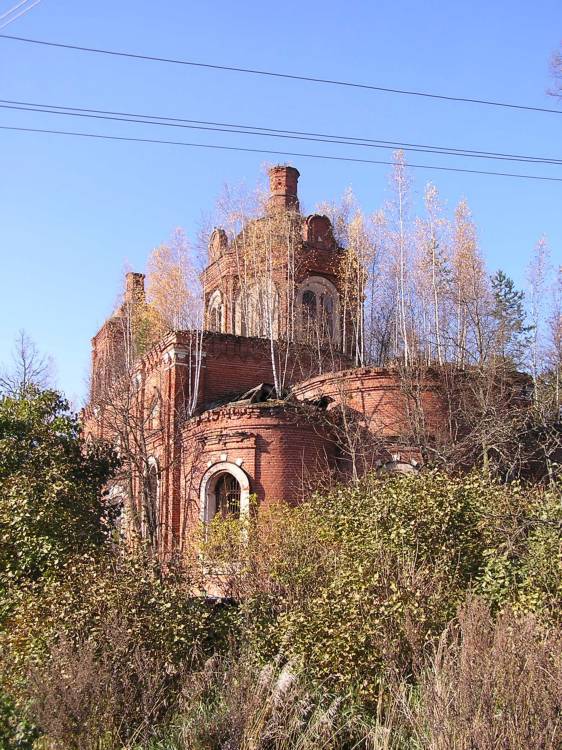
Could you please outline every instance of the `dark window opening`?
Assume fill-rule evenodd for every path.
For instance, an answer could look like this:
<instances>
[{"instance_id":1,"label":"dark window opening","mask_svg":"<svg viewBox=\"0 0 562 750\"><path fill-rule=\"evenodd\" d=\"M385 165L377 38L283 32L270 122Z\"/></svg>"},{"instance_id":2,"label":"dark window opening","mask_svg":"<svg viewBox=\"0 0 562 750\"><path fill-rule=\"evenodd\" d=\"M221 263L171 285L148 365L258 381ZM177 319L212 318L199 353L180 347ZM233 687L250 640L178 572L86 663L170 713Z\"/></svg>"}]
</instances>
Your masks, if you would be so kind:
<instances>
[{"instance_id":1,"label":"dark window opening","mask_svg":"<svg viewBox=\"0 0 562 750\"><path fill-rule=\"evenodd\" d=\"M148 476L148 495L149 501L152 507L155 508L157 500L158 490L158 470L155 465L151 465L149 469Z\"/></svg>"},{"instance_id":2,"label":"dark window opening","mask_svg":"<svg viewBox=\"0 0 562 750\"><path fill-rule=\"evenodd\" d=\"M316 294L312 291L308 290L303 293L302 298L303 316L305 321L313 321L316 317Z\"/></svg>"},{"instance_id":3,"label":"dark window opening","mask_svg":"<svg viewBox=\"0 0 562 750\"><path fill-rule=\"evenodd\" d=\"M240 498L241 492L239 483L231 474L225 473L219 477L215 486L216 514L218 514L223 518L240 518Z\"/></svg>"},{"instance_id":4,"label":"dark window opening","mask_svg":"<svg viewBox=\"0 0 562 750\"><path fill-rule=\"evenodd\" d=\"M221 310L219 306L215 306L211 308L209 318L209 329L213 332L221 332L222 325L221 314Z\"/></svg>"}]
</instances>

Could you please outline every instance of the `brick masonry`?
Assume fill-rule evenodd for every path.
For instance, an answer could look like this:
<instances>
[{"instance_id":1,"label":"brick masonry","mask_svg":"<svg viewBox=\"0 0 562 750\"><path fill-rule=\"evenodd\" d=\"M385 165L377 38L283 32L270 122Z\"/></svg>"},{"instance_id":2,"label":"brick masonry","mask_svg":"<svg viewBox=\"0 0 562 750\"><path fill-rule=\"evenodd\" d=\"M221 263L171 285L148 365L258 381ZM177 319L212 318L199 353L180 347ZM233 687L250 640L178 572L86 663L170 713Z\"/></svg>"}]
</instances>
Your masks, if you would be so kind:
<instances>
[{"instance_id":1,"label":"brick masonry","mask_svg":"<svg viewBox=\"0 0 562 750\"><path fill-rule=\"evenodd\" d=\"M203 336L201 365L193 415L186 418L186 404L191 399L190 384L195 383L194 332L171 332L134 366L136 424L142 423L148 452L159 468L158 501L164 552L179 544L203 515L215 481L222 472L233 473L245 493L255 497L258 506L274 501L299 502L317 482L341 470L337 433L330 427L330 415L340 405L364 417L369 430L391 446L400 441L403 458L420 457L414 444L407 446L412 434L412 399L397 371L374 369L352 369L350 356L332 348L321 357L304 344L283 342L235 334L234 316L230 304L240 283L231 246L224 230L216 229L211 238L209 264L202 277L206 303L218 288L223 295L224 313L220 331L206 331ZM314 215L303 218L298 212L297 184L299 173L294 168L277 166L270 171L271 193L265 219L281 210L294 210L300 233L298 252L302 255L298 281L314 276L327 279L339 291L338 267L343 250L336 245L328 217ZM109 382L119 383L115 369L123 366L123 307L144 299L143 274L127 274L125 302L92 339L92 400L82 414L86 438L114 440L101 395ZM239 398L259 383L273 383L272 355L286 365L285 385L293 390L291 399L283 401L269 400L257 404ZM429 374L418 390L417 407L423 412L424 428L437 434L443 427L446 409Z\"/></svg>"}]
</instances>

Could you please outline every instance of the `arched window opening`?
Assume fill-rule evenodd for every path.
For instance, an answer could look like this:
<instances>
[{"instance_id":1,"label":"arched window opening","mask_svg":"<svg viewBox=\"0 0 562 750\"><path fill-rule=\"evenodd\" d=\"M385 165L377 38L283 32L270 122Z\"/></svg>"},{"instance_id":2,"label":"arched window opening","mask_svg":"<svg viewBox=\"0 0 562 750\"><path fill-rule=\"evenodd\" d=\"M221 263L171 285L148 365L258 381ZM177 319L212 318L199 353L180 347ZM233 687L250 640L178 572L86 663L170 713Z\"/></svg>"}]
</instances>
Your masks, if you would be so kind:
<instances>
[{"instance_id":1,"label":"arched window opening","mask_svg":"<svg viewBox=\"0 0 562 750\"><path fill-rule=\"evenodd\" d=\"M202 477L200 487L200 504L199 509L200 517L203 522L208 523L219 513L219 517L240 519L248 516L250 505L250 488L249 477L237 463L226 461L221 461L209 467L208 471Z\"/></svg>"},{"instance_id":2,"label":"arched window opening","mask_svg":"<svg viewBox=\"0 0 562 750\"><path fill-rule=\"evenodd\" d=\"M209 329L214 332L221 332L221 312L218 307L214 307L210 312Z\"/></svg>"},{"instance_id":3,"label":"arched window opening","mask_svg":"<svg viewBox=\"0 0 562 750\"><path fill-rule=\"evenodd\" d=\"M256 283L246 289L241 289L236 298L234 310L235 330L237 335L257 337L262 337L278 339L279 294L274 284L262 283Z\"/></svg>"},{"instance_id":4,"label":"arched window opening","mask_svg":"<svg viewBox=\"0 0 562 750\"><path fill-rule=\"evenodd\" d=\"M308 290L303 293L302 297L303 319L306 322L304 323L312 321L316 318L316 296L314 292L310 290Z\"/></svg>"},{"instance_id":5,"label":"arched window opening","mask_svg":"<svg viewBox=\"0 0 562 750\"><path fill-rule=\"evenodd\" d=\"M215 486L215 502L216 514L223 518L236 519L240 519L240 506L241 490L240 485L234 476L228 473L224 473L218 479Z\"/></svg>"},{"instance_id":6,"label":"arched window opening","mask_svg":"<svg viewBox=\"0 0 562 750\"><path fill-rule=\"evenodd\" d=\"M112 538L117 542L124 540L127 535L127 524L125 502L125 492L122 486L115 484L111 486L108 495L108 508L112 524Z\"/></svg>"},{"instance_id":7,"label":"arched window opening","mask_svg":"<svg viewBox=\"0 0 562 750\"><path fill-rule=\"evenodd\" d=\"M151 507L155 509L158 496L158 470L157 465L153 463L149 468L147 480L148 497Z\"/></svg>"},{"instance_id":8,"label":"arched window opening","mask_svg":"<svg viewBox=\"0 0 562 750\"><path fill-rule=\"evenodd\" d=\"M317 337L317 300L315 292L311 290L307 290L302 293L301 308L302 332L304 340L308 342L313 342Z\"/></svg>"},{"instance_id":9,"label":"arched window opening","mask_svg":"<svg viewBox=\"0 0 562 750\"><path fill-rule=\"evenodd\" d=\"M219 290L214 291L209 300L207 310L207 327L209 331L220 333L223 329L223 311L222 296Z\"/></svg>"},{"instance_id":10,"label":"arched window opening","mask_svg":"<svg viewBox=\"0 0 562 750\"><path fill-rule=\"evenodd\" d=\"M143 510L142 517L142 524L144 533L148 533L149 537L155 538L157 529L159 484L159 473L156 459L151 457L146 478L146 506Z\"/></svg>"},{"instance_id":11,"label":"arched window opening","mask_svg":"<svg viewBox=\"0 0 562 750\"><path fill-rule=\"evenodd\" d=\"M338 317L339 313L338 298L338 293L335 287L329 280L322 277L310 277L301 284L297 297L297 310L300 316L300 328L302 338L306 341L329 340L337 344L340 336Z\"/></svg>"}]
</instances>

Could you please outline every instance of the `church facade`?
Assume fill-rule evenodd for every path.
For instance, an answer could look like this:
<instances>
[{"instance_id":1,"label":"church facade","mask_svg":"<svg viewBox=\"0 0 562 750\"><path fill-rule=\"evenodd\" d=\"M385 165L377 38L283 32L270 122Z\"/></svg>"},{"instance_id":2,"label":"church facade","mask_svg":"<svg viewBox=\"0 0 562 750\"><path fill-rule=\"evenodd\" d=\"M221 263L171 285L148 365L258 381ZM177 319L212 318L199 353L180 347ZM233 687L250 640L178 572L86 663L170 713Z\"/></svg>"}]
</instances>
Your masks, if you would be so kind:
<instances>
[{"instance_id":1,"label":"church facade","mask_svg":"<svg viewBox=\"0 0 562 750\"><path fill-rule=\"evenodd\" d=\"M219 515L242 517L264 504L278 501L297 503L319 483L345 479L367 469L415 471L422 459L412 422L413 399L396 371L358 366L359 334L350 310L360 308L362 295L359 282L350 291L343 273L347 250L337 244L330 221L325 215L301 215L298 199L298 171L287 165L270 169L270 194L262 217L252 220L230 241L224 229L215 229L209 242L209 262L202 275L205 313L202 331L171 331L126 370L123 332L128 311L144 301L144 275L127 273L124 303L92 339L92 398L82 415L87 440L110 440L128 456L128 473L111 489L143 524L145 513L152 513L160 548L165 552L179 546L196 525ZM436 434L442 429L445 411L437 389L428 381L415 393L415 407L422 416L425 430Z\"/></svg>"}]
</instances>

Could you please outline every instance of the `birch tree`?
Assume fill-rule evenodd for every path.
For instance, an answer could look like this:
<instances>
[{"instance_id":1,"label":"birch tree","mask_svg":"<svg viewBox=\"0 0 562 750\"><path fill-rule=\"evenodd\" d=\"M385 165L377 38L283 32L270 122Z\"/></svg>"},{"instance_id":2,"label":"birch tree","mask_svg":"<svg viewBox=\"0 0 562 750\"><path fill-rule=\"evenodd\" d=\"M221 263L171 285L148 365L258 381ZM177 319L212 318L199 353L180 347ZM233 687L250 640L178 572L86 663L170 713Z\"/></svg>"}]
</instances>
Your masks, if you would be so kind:
<instances>
[{"instance_id":1,"label":"birch tree","mask_svg":"<svg viewBox=\"0 0 562 750\"><path fill-rule=\"evenodd\" d=\"M365 323L366 317L371 321L373 312L372 307L375 303L374 286L378 273L380 246L373 221L362 212L350 187L338 203L324 203L319 205L318 212L329 216L337 245L343 249L337 268L340 286L341 324L341 347L343 352L351 356L355 365L362 366L370 360L366 347L366 334ZM371 282L369 290L365 289L369 278Z\"/></svg>"},{"instance_id":2,"label":"birch tree","mask_svg":"<svg viewBox=\"0 0 562 750\"><path fill-rule=\"evenodd\" d=\"M394 266L393 272L395 286L397 314L395 336L395 350L406 368L411 363L413 354L411 344L411 332L409 274L411 266L410 231L409 222L410 180L407 170L403 151L397 151L394 155L394 163L391 176L392 197L388 207L388 214L390 219L388 244Z\"/></svg>"},{"instance_id":3,"label":"birch tree","mask_svg":"<svg viewBox=\"0 0 562 750\"><path fill-rule=\"evenodd\" d=\"M425 217L416 221L417 237L417 279L421 297L423 329L426 340L427 362L436 361L440 365L444 364L446 357L446 343L445 338L446 324L446 297L450 282L450 264L447 232L449 227L440 204L438 190L432 183L428 183L424 193Z\"/></svg>"},{"instance_id":4,"label":"birch tree","mask_svg":"<svg viewBox=\"0 0 562 750\"><path fill-rule=\"evenodd\" d=\"M453 337L454 361L461 366L470 363L481 363L486 359L487 345L485 323L490 309L491 297L488 277L478 244L476 227L466 200L462 200L456 208L453 234L452 265L453 274L451 294L455 312L455 317Z\"/></svg>"},{"instance_id":5,"label":"birch tree","mask_svg":"<svg viewBox=\"0 0 562 750\"><path fill-rule=\"evenodd\" d=\"M271 362L275 391L281 397L286 390L291 362L290 347L298 338L295 323L295 303L296 281L300 261L299 250L302 242L301 217L296 208L270 210L267 196L260 189L253 192L226 187L218 205L219 219L228 236L236 286L232 293L233 320L235 333L242 335L263 338L266 342Z\"/></svg>"},{"instance_id":6,"label":"birch tree","mask_svg":"<svg viewBox=\"0 0 562 750\"><path fill-rule=\"evenodd\" d=\"M178 228L174 232L169 243L160 245L154 249L149 257L147 267L147 303L152 306L160 317L164 327L174 331L200 328L202 324L202 292L199 276L200 271L193 259L193 252L182 229Z\"/></svg>"},{"instance_id":7,"label":"birch tree","mask_svg":"<svg viewBox=\"0 0 562 750\"><path fill-rule=\"evenodd\" d=\"M550 269L550 264L548 244L546 239L543 235L535 245L527 271L527 278L529 285L529 309L531 328L531 344L528 362L532 376L535 394L537 398L537 385L546 343L545 334L547 296L547 279Z\"/></svg>"},{"instance_id":8,"label":"birch tree","mask_svg":"<svg viewBox=\"0 0 562 750\"><path fill-rule=\"evenodd\" d=\"M555 394L555 404L558 412L562 403L562 395L561 391L562 379L562 266L559 266L554 281L552 293L552 308L548 323L548 340L546 358L546 362L548 369L554 374Z\"/></svg>"},{"instance_id":9,"label":"birch tree","mask_svg":"<svg viewBox=\"0 0 562 750\"><path fill-rule=\"evenodd\" d=\"M191 417L196 410L203 353L203 327L204 305L199 269L194 259L194 252L182 229L176 229L169 244L163 244L153 250L147 263L147 305L157 317L161 334L167 331L190 331L187 337L188 355L188 378L185 405L185 418Z\"/></svg>"},{"instance_id":10,"label":"birch tree","mask_svg":"<svg viewBox=\"0 0 562 750\"><path fill-rule=\"evenodd\" d=\"M175 430L194 413L197 404L203 348L202 301L197 269L183 231L177 230L169 242L154 249L148 261L147 293L145 298L141 285L132 285L115 315L108 321L115 343L106 356L114 361L102 364L111 374L96 391L93 406L105 438L112 442L119 453L121 465L111 490L115 496L122 498L130 537L141 541L156 555L163 548L164 538L169 532L160 505L158 486L169 477L175 457ZM187 349L185 391L171 403L163 399L162 371L148 372L143 356L170 331L183 331L182 340ZM157 452L158 435L166 423L171 426L172 445Z\"/></svg>"}]
</instances>

